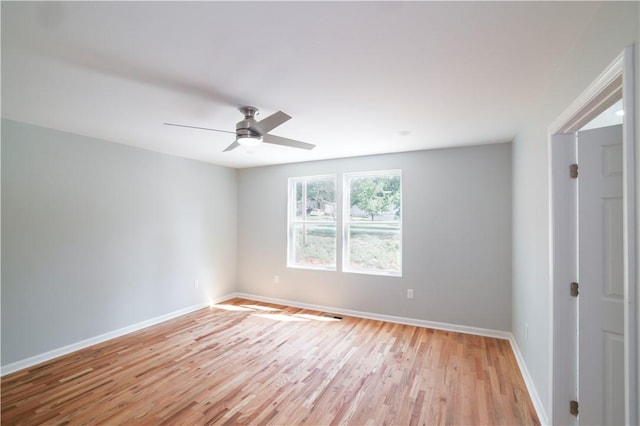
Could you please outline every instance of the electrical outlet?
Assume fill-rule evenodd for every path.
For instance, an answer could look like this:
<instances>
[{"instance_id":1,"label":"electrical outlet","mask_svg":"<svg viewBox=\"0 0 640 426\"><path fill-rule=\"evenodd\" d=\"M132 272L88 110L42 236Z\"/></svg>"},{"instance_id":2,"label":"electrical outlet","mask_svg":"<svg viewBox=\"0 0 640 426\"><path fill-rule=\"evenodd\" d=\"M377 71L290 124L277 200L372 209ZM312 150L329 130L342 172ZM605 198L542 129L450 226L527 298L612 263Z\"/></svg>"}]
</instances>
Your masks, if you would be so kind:
<instances>
[{"instance_id":1,"label":"electrical outlet","mask_svg":"<svg viewBox=\"0 0 640 426\"><path fill-rule=\"evenodd\" d=\"M414 290L412 289L407 289L407 299L414 299Z\"/></svg>"},{"instance_id":2,"label":"electrical outlet","mask_svg":"<svg viewBox=\"0 0 640 426\"><path fill-rule=\"evenodd\" d=\"M195 289L199 288L199 280L194 280L193 285Z\"/></svg>"},{"instance_id":3,"label":"electrical outlet","mask_svg":"<svg viewBox=\"0 0 640 426\"><path fill-rule=\"evenodd\" d=\"M274 275L274 283L279 283L280 281L280 279L278 275Z\"/></svg>"}]
</instances>

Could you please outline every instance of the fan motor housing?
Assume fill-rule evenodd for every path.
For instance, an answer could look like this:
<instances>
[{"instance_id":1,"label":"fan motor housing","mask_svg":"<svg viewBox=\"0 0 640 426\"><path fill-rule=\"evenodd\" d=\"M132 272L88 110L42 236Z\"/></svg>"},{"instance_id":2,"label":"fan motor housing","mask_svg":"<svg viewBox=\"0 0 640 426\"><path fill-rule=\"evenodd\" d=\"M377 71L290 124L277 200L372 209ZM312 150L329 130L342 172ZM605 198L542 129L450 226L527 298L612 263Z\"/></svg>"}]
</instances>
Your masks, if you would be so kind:
<instances>
[{"instance_id":1,"label":"fan motor housing","mask_svg":"<svg viewBox=\"0 0 640 426\"><path fill-rule=\"evenodd\" d=\"M239 137L259 137L263 135L251 129L257 123L254 117L258 112L257 108L249 106L239 108L240 112L246 117L236 124L236 135Z\"/></svg>"},{"instance_id":2,"label":"fan motor housing","mask_svg":"<svg viewBox=\"0 0 640 426\"><path fill-rule=\"evenodd\" d=\"M256 123L255 120L243 120L238 122L236 126L236 134L238 137L243 136L249 136L258 137L262 136L259 132L252 131L250 127Z\"/></svg>"}]
</instances>

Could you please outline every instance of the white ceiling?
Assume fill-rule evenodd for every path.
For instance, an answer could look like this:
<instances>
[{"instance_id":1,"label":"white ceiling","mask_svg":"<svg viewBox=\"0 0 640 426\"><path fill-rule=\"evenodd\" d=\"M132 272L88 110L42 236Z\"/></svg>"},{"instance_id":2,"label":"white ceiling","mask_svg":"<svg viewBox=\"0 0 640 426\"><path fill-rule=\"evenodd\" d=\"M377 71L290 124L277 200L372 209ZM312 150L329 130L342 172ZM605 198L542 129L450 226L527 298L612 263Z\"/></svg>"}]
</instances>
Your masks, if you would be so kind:
<instances>
[{"instance_id":1,"label":"white ceiling","mask_svg":"<svg viewBox=\"0 0 640 426\"><path fill-rule=\"evenodd\" d=\"M2 2L2 117L226 166L244 167L330 158L511 141L544 94L555 71L579 38L600 4L589 2L66 2ZM260 119L280 109L294 117L272 133L318 145L313 152L264 144L250 150L244 147L225 153L221 151L233 141L233 135L162 125L167 122L232 130L241 117L236 107L249 104L261 109Z\"/></svg>"}]
</instances>

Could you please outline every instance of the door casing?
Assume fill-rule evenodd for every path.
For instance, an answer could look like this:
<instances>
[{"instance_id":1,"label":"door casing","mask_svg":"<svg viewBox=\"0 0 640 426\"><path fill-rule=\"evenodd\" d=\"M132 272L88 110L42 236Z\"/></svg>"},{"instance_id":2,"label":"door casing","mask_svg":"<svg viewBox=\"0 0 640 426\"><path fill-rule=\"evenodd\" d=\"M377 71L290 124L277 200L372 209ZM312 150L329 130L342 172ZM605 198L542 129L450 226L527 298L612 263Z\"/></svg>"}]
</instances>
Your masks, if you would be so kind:
<instances>
[{"instance_id":1,"label":"door casing","mask_svg":"<svg viewBox=\"0 0 640 426\"><path fill-rule=\"evenodd\" d=\"M575 132L622 97L625 114L623 120L623 197L624 278L625 386L625 420L627 424L638 424L637 317L636 295L637 287L637 263L635 175L636 171L635 154L633 55L633 46L626 48L616 59L549 127L548 138L550 161L549 177L550 239L550 302L551 306L550 335L550 381L551 409L550 418L552 424L577 424L576 418L569 414L569 401L577 397L577 328L576 317L577 301L569 296L569 284L577 279L577 185L569 177L569 165L576 161L577 151Z\"/></svg>"}]
</instances>

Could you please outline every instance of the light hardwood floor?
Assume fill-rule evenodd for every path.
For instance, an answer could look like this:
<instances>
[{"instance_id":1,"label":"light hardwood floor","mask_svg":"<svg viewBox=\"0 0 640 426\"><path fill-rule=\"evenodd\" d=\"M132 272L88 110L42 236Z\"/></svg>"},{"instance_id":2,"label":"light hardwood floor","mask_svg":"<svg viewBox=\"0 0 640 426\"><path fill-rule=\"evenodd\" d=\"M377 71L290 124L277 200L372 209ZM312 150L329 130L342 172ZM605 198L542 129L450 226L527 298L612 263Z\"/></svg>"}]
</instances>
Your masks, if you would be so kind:
<instances>
[{"instance_id":1,"label":"light hardwood floor","mask_svg":"<svg viewBox=\"0 0 640 426\"><path fill-rule=\"evenodd\" d=\"M161 424L174 425L237 424L311 425L348 424L360 425L503 424L539 424L509 344L503 340L349 317L337 320L323 313L239 299L234 299L216 307L201 310L178 318L3 377L1 381L2 425L71 424Z\"/></svg>"}]
</instances>

